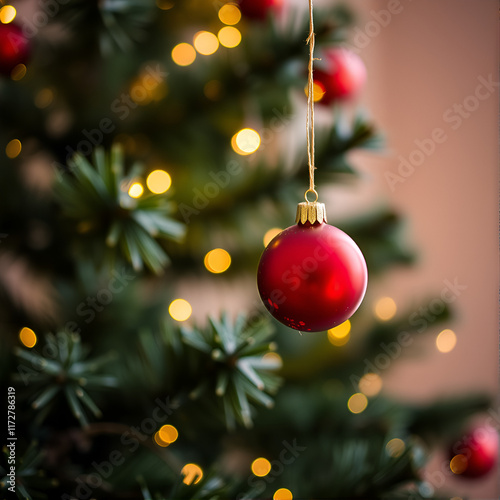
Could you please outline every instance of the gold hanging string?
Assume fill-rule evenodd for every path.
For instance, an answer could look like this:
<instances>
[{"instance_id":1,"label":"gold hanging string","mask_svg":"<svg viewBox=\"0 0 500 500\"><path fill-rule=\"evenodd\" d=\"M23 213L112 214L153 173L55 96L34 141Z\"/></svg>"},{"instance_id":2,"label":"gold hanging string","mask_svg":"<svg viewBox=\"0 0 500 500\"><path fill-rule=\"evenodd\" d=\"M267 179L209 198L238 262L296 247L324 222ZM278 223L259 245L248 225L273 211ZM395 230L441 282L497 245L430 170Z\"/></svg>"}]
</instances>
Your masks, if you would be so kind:
<instances>
[{"instance_id":1,"label":"gold hanging string","mask_svg":"<svg viewBox=\"0 0 500 500\"><path fill-rule=\"evenodd\" d=\"M309 0L309 12L310 26L309 35L307 39L307 43L309 46L308 82L308 89L307 112L306 123L307 143L307 147L309 171L309 188L305 193L306 202L309 201L307 197L308 193L312 193L316 196L314 201L318 201L318 192L315 190L314 175L315 166L314 161L315 149L314 130L314 91L313 68L314 54L315 38L313 16L313 0Z\"/></svg>"}]
</instances>

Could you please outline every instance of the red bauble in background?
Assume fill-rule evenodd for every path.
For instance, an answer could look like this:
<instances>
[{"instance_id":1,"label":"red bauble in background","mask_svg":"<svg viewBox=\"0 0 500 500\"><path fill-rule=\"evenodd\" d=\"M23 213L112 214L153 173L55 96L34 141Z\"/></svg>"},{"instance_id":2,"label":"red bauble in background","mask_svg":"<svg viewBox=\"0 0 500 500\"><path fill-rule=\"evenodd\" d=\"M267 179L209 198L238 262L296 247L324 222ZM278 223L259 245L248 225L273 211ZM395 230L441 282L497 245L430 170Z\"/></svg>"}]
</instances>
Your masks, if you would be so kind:
<instances>
[{"instance_id":1,"label":"red bauble in background","mask_svg":"<svg viewBox=\"0 0 500 500\"><path fill-rule=\"evenodd\" d=\"M361 58L356 54L348 49L340 48L326 49L321 56L321 67L315 69L313 74L314 82L325 92L319 103L328 105L334 101L351 98L357 95L365 83L366 77L366 68Z\"/></svg>"},{"instance_id":2,"label":"red bauble in background","mask_svg":"<svg viewBox=\"0 0 500 500\"><path fill-rule=\"evenodd\" d=\"M450 461L450 469L457 475L462 477L473 478L482 477L493 469L496 463L498 455L499 441L498 432L492 427L486 426L484 427L478 427L457 441L451 446L449 451Z\"/></svg>"},{"instance_id":3,"label":"red bauble in background","mask_svg":"<svg viewBox=\"0 0 500 500\"><path fill-rule=\"evenodd\" d=\"M13 24L9 23L10 24L0 24L0 73L4 75L8 76L17 65L22 63L25 64L29 58L31 50L31 44L24 34L21 28Z\"/></svg>"},{"instance_id":4,"label":"red bauble in background","mask_svg":"<svg viewBox=\"0 0 500 500\"><path fill-rule=\"evenodd\" d=\"M283 0L240 0L238 5L243 15L247 18L251 19L262 20L266 19L269 11L276 13L280 11L283 5Z\"/></svg>"},{"instance_id":5,"label":"red bauble in background","mask_svg":"<svg viewBox=\"0 0 500 500\"><path fill-rule=\"evenodd\" d=\"M262 300L272 315L282 323L291 328L305 332L324 331L341 324L351 316L359 306L365 294L367 283L367 269L363 255L353 240L341 230L325 223L311 223L307 221L285 229L270 242L263 253L259 264L257 280L259 292Z\"/></svg>"}]
</instances>

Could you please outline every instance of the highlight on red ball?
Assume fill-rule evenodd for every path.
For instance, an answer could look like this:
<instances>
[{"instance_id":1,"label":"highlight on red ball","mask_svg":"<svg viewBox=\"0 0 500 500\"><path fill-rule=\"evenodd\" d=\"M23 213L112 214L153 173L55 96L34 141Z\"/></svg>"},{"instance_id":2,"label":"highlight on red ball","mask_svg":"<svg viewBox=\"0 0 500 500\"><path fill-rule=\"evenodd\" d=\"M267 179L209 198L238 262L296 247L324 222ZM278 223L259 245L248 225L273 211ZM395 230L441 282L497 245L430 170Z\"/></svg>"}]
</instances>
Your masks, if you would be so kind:
<instances>
[{"instance_id":1,"label":"highlight on red ball","mask_svg":"<svg viewBox=\"0 0 500 500\"><path fill-rule=\"evenodd\" d=\"M280 233L268 244L260 259L257 276L257 283L261 299L268 310L278 321L293 329L305 332L325 331L339 325L352 316L362 302L367 286L367 269L364 257L356 244L346 233L335 227L324 223L312 225L307 222L289 227Z\"/></svg>"}]
</instances>

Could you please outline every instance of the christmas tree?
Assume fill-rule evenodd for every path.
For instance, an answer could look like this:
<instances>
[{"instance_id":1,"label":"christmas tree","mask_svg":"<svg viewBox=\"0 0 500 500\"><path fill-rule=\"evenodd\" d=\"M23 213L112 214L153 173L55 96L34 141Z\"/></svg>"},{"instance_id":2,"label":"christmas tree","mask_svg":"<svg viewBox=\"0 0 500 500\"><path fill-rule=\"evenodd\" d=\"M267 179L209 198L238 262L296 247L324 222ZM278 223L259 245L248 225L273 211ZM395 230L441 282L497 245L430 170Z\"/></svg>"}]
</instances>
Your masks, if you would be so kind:
<instances>
[{"instance_id":1,"label":"christmas tree","mask_svg":"<svg viewBox=\"0 0 500 500\"><path fill-rule=\"evenodd\" d=\"M299 333L272 319L273 306L261 304L256 285L257 266L264 247L292 223L309 178L305 125L308 94L316 103L315 163L318 192L358 180L350 152L357 150L377 151L384 147L381 132L355 100L366 79L362 59L344 46L356 21L350 9L340 5L315 7L316 82L308 87L309 19L306 5L293 6L285 1L108 1L52 0L36 6L24 2L0 9L0 145L0 208L1 372L7 432L0 464L1 487L6 498L116 499L337 498L341 499L442 498L421 472L434 448L463 435L467 418L491 407L489 395L473 394L420 406L391 399L382 392L384 370L403 359L415 339L441 323L443 350L455 340L446 327L454 311L446 302L423 328L410 311L397 311L391 298L378 300L374 315L368 299L350 319L322 333ZM393 209L379 207L343 220L329 212L329 223L348 233L362 250L372 283L393 267L413 265L416 251L403 240L403 217ZM486 430L451 450L450 473L481 477L494 466L497 438ZM304 277L312 274L304 258Z\"/></svg>"}]
</instances>

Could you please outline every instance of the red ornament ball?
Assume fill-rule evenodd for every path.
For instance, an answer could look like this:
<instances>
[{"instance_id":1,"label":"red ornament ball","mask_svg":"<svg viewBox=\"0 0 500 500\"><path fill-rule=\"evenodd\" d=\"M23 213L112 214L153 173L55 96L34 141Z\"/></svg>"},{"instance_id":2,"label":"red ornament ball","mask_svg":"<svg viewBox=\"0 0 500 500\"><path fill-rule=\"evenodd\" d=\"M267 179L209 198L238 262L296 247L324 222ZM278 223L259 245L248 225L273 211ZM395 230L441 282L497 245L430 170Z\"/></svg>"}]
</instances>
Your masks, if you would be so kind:
<instances>
[{"instance_id":1,"label":"red ornament ball","mask_svg":"<svg viewBox=\"0 0 500 500\"><path fill-rule=\"evenodd\" d=\"M269 12L279 13L283 5L283 0L240 0L238 5L242 13L246 18L258 20L265 20Z\"/></svg>"},{"instance_id":2,"label":"red ornament ball","mask_svg":"<svg viewBox=\"0 0 500 500\"><path fill-rule=\"evenodd\" d=\"M280 232L268 245L260 258L257 279L259 292L262 300L272 315L284 325L297 330L311 332L328 330L344 322L357 310L365 294L367 283L367 269L364 257L355 242L341 230L325 223L299 223Z\"/></svg>"},{"instance_id":3,"label":"red ornament ball","mask_svg":"<svg viewBox=\"0 0 500 500\"><path fill-rule=\"evenodd\" d=\"M486 426L484 427L478 427L453 444L450 448L449 452L450 460L450 468L454 474L463 477L472 478L476 478L484 476L494 468L498 457L499 440L498 433L493 427Z\"/></svg>"},{"instance_id":4,"label":"red ornament ball","mask_svg":"<svg viewBox=\"0 0 500 500\"><path fill-rule=\"evenodd\" d=\"M31 51L31 45L29 40L23 33L22 29L16 25L10 23L8 24L0 24L0 73L7 76L10 75L11 71L19 64L24 64L28 61Z\"/></svg>"},{"instance_id":5,"label":"red ornament ball","mask_svg":"<svg viewBox=\"0 0 500 500\"><path fill-rule=\"evenodd\" d=\"M314 81L321 89L324 93L319 103L327 105L335 101L355 97L359 92L363 86L366 80L366 68L363 61L358 55L351 51L343 48L325 50L321 58L321 67L315 68L313 73Z\"/></svg>"}]
</instances>

